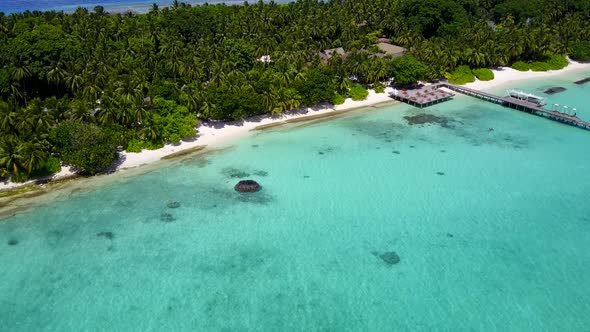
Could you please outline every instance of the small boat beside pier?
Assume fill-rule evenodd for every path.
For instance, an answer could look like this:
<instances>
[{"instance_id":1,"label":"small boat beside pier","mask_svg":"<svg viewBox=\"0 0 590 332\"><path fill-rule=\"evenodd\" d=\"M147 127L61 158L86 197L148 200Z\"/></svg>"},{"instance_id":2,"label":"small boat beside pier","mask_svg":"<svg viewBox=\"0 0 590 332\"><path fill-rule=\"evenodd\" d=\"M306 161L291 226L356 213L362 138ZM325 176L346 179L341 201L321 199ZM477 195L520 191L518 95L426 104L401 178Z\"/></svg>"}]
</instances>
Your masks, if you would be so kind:
<instances>
[{"instance_id":1,"label":"small boat beside pier","mask_svg":"<svg viewBox=\"0 0 590 332\"><path fill-rule=\"evenodd\" d=\"M584 121L577 117L576 113L570 115L559 110L567 109L567 107L554 110L548 110L543 108L545 101L543 97L536 96L528 93L516 90L509 90L507 97L502 97L488 93L465 87L451 84L445 82L438 85L454 91L499 104L511 108L533 114L566 124L585 129L590 130L590 122Z\"/></svg>"},{"instance_id":2,"label":"small boat beside pier","mask_svg":"<svg viewBox=\"0 0 590 332\"><path fill-rule=\"evenodd\" d=\"M395 90L390 95L392 98L420 108L426 107L446 101L451 99L454 95L451 91L463 94L514 109L541 116L556 121L573 126L585 129L590 130L590 122L584 121L577 117L577 109L564 106L558 107L554 104L554 110L549 110L542 107L546 105L545 98L519 90L513 89L507 91L507 96L503 97L477 90L444 82L413 89L403 90ZM572 110L572 114L568 114L569 110Z\"/></svg>"}]
</instances>

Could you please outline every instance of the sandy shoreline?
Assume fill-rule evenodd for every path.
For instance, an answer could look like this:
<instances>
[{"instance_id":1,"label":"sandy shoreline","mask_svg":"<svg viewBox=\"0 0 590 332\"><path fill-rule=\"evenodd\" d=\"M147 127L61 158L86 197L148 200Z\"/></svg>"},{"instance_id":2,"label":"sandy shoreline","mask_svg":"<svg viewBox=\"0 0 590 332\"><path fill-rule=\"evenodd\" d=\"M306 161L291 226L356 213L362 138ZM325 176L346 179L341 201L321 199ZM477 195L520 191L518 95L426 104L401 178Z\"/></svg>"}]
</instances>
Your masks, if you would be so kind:
<instances>
[{"instance_id":1,"label":"sandy shoreline","mask_svg":"<svg viewBox=\"0 0 590 332\"><path fill-rule=\"evenodd\" d=\"M490 81L478 81L477 78L475 82L465 84L466 87L480 90L484 90L507 84L513 82L546 78L573 72L585 70L590 70L590 63L580 63L569 60L570 64L566 67L560 70L554 70L543 72L535 72L530 70L526 72L518 71L509 67L503 67L492 70L494 73L494 79Z\"/></svg>"},{"instance_id":2,"label":"sandy shoreline","mask_svg":"<svg viewBox=\"0 0 590 332\"><path fill-rule=\"evenodd\" d=\"M377 106L381 104L395 101L388 96L394 89L387 87L385 93L378 94L371 90L367 99L363 101L353 101L348 98L344 104L335 106L318 106L284 113L278 116L262 115L241 121L225 123L217 122L201 123L198 128L198 135L192 140L175 145L169 144L157 150L144 150L139 153L121 153L121 161L115 170L119 171L134 168L156 162L167 156L173 155L188 150L200 147L217 148L230 143L234 140L247 134L258 127L271 126L275 124L279 125L295 119L315 118L323 115L344 113L344 111L370 106ZM522 72L506 67L493 70L495 77L493 81L477 81L466 84L467 87L484 90L517 81L545 78L577 71L590 69L590 63L579 63L570 61L569 66L561 70L542 72ZM0 182L0 191L32 184L39 181L43 182L76 176L74 172L68 167L63 167L60 172L51 176L22 183Z\"/></svg>"},{"instance_id":3,"label":"sandy shoreline","mask_svg":"<svg viewBox=\"0 0 590 332\"><path fill-rule=\"evenodd\" d=\"M388 96L394 89L386 88L385 93L378 94L371 90L366 100L360 101L353 101L348 98L343 104L335 106L319 106L287 112L277 116L264 115L234 122L214 122L202 123L197 127L198 133L194 140L182 142L176 145L168 144L158 150L144 150L139 153L132 153L122 152L116 171L130 169L150 164L158 161L165 157L184 151L200 147L215 148L221 147L261 126L286 123L290 120L297 119L313 118L324 115L343 113L350 110L369 106L373 106L396 101ZM0 183L0 191L33 184L40 181L44 182L72 177L77 175L66 165L60 172L50 176L21 183L4 182Z\"/></svg>"}]
</instances>

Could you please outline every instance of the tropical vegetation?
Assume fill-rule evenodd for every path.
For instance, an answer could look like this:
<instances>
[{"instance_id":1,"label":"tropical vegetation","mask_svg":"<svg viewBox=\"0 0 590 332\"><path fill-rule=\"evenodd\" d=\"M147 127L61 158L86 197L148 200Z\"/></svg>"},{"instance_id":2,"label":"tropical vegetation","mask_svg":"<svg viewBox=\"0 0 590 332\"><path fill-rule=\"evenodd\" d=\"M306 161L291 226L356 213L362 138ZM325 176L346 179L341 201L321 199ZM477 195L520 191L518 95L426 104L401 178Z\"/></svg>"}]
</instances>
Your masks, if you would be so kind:
<instances>
[{"instance_id":1,"label":"tropical vegetation","mask_svg":"<svg viewBox=\"0 0 590 332\"><path fill-rule=\"evenodd\" d=\"M152 7L148 14L123 13L109 14L100 5L93 10L79 9L70 14L59 12L29 12L0 16L0 174L20 179L55 170L55 159L90 174L103 171L117 158L116 147L133 151L160 146L194 136L197 122L233 120L268 112L276 114L292 109L324 102L342 102L342 97L354 95L366 86L393 79L395 84L406 85L424 79L438 78L452 72L467 72L466 68L487 68L517 64L540 69L555 56L571 55L577 59L588 59L590 35L590 3L586 0L349 0L329 1L302 0L285 5L259 2L240 6L208 5L194 7L175 1L170 8ZM399 58L384 56L374 44L380 36L406 48L408 54ZM335 54L326 60L320 56L322 50L343 47L346 55Z\"/></svg>"},{"instance_id":2,"label":"tropical vegetation","mask_svg":"<svg viewBox=\"0 0 590 332\"><path fill-rule=\"evenodd\" d=\"M489 81L494 79L494 75L493 71L487 68L476 68L478 69L473 69L472 72L478 80L483 81Z\"/></svg>"}]
</instances>

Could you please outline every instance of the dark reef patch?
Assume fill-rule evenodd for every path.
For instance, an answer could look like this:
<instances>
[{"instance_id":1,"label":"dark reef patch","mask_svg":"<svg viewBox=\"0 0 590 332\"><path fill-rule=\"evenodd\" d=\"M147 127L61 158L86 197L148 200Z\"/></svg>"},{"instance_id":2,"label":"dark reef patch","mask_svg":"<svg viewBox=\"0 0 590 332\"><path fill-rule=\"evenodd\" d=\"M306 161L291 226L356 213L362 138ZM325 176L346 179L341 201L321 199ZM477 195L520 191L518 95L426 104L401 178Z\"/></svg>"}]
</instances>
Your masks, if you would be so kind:
<instances>
[{"instance_id":1,"label":"dark reef patch","mask_svg":"<svg viewBox=\"0 0 590 332\"><path fill-rule=\"evenodd\" d=\"M442 176L446 174L443 172L439 172L441 171L435 173L440 176Z\"/></svg>"},{"instance_id":2,"label":"dark reef patch","mask_svg":"<svg viewBox=\"0 0 590 332\"><path fill-rule=\"evenodd\" d=\"M331 146L324 146L323 148L322 146L318 152L319 155L323 155L334 152L336 149L335 147Z\"/></svg>"},{"instance_id":3,"label":"dark reef patch","mask_svg":"<svg viewBox=\"0 0 590 332\"><path fill-rule=\"evenodd\" d=\"M451 233L446 233L446 237L451 238L453 238L455 236Z\"/></svg>"},{"instance_id":4,"label":"dark reef patch","mask_svg":"<svg viewBox=\"0 0 590 332\"><path fill-rule=\"evenodd\" d=\"M8 240L7 243L10 246L15 246L20 242L17 239L13 238L12 238Z\"/></svg>"},{"instance_id":5,"label":"dark reef patch","mask_svg":"<svg viewBox=\"0 0 590 332\"><path fill-rule=\"evenodd\" d=\"M245 203L249 203L265 205L269 204L272 200L272 196L269 195L262 192L257 192L255 193L241 193L237 196L237 200L240 202Z\"/></svg>"},{"instance_id":6,"label":"dark reef patch","mask_svg":"<svg viewBox=\"0 0 590 332\"><path fill-rule=\"evenodd\" d=\"M433 124L437 124L442 127L446 127L448 128L452 127L452 123L453 121L445 117L435 115L427 113L421 113L414 115L408 116L404 116L404 118L408 123L408 124L412 126L416 125Z\"/></svg>"},{"instance_id":7,"label":"dark reef patch","mask_svg":"<svg viewBox=\"0 0 590 332\"><path fill-rule=\"evenodd\" d=\"M191 159L187 159L186 162L196 166L199 168L203 168L209 165L211 165L211 161L204 157L199 157L201 158Z\"/></svg>"},{"instance_id":8,"label":"dark reef patch","mask_svg":"<svg viewBox=\"0 0 590 332\"><path fill-rule=\"evenodd\" d=\"M269 173L267 171L261 170L257 170L253 172L254 175L264 177L268 176Z\"/></svg>"},{"instance_id":9,"label":"dark reef patch","mask_svg":"<svg viewBox=\"0 0 590 332\"><path fill-rule=\"evenodd\" d=\"M237 252L227 255L221 255L207 263L194 266L195 273L213 274L225 278L229 275L243 274L258 270L264 267L275 255L273 252L264 249L256 248L235 248Z\"/></svg>"},{"instance_id":10,"label":"dark reef patch","mask_svg":"<svg viewBox=\"0 0 590 332\"><path fill-rule=\"evenodd\" d=\"M250 146L253 148L257 148L260 146L258 144L254 144Z\"/></svg>"},{"instance_id":11,"label":"dark reef patch","mask_svg":"<svg viewBox=\"0 0 590 332\"><path fill-rule=\"evenodd\" d=\"M445 153L447 151L445 150L440 150L441 153Z\"/></svg>"},{"instance_id":12,"label":"dark reef patch","mask_svg":"<svg viewBox=\"0 0 590 332\"><path fill-rule=\"evenodd\" d=\"M400 153L401 152L397 150L393 150L392 153L397 154L399 155Z\"/></svg>"},{"instance_id":13,"label":"dark reef patch","mask_svg":"<svg viewBox=\"0 0 590 332\"><path fill-rule=\"evenodd\" d=\"M172 202L167 203L167 207L172 209L179 208L181 204L180 203L176 201L172 201Z\"/></svg>"},{"instance_id":14,"label":"dark reef patch","mask_svg":"<svg viewBox=\"0 0 590 332\"><path fill-rule=\"evenodd\" d=\"M222 174L227 177L232 178L244 178L249 176L251 175L247 172L236 168L231 167L227 167L222 170Z\"/></svg>"},{"instance_id":15,"label":"dark reef patch","mask_svg":"<svg viewBox=\"0 0 590 332\"><path fill-rule=\"evenodd\" d=\"M160 215L160 219L162 222L169 223L175 221L176 219L172 214L168 213L163 213Z\"/></svg>"},{"instance_id":16,"label":"dark reef patch","mask_svg":"<svg viewBox=\"0 0 590 332\"><path fill-rule=\"evenodd\" d=\"M550 88L545 90L544 93L550 95L562 92L566 90L566 88L562 87L552 87Z\"/></svg>"},{"instance_id":17,"label":"dark reef patch","mask_svg":"<svg viewBox=\"0 0 590 332\"><path fill-rule=\"evenodd\" d=\"M112 240L114 239L114 233L110 231L106 231L104 232L100 232L95 235L98 237L103 237L107 239Z\"/></svg>"},{"instance_id":18,"label":"dark reef patch","mask_svg":"<svg viewBox=\"0 0 590 332\"><path fill-rule=\"evenodd\" d=\"M472 146L496 146L501 148L514 149L524 149L528 148L531 142L529 137L525 136L508 133L497 130L489 133L487 127L476 126L478 127L464 128L464 127L455 129L454 134Z\"/></svg>"},{"instance_id":19,"label":"dark reef patch","mask_svg":"<svg viewBox=\"0 0 590 332\"><path fill-rule=\"evenodd\" d=\"M373 255L381 259L386 264L391 266L397 264L401 261L401 259L398 254L394 251L389 251L387 252L380 253L376 252L372 252Z\"/></svg>"},{"instance_id":20,"label":"dark reef patch","mask_svg":"<svg viewBox=\"0 0 590 332\"><path fill-rule=\"evenodd\" d=\"M306 179L311 177L307 175L304 175L303 178L307 178Z\"/></svg>"},{"instance_id":21,"label":"dark reef patch","mask_svg":"<svg viewBox=\"0 0 590 332\"><path fill-rule=\"evenodd\" d=\"M386 143L391 143L406 136L405 133L409 128L405 125L391 121L361 120L355 119L345 124L347 127L357 132Z\"/></svg>"}]
</instances>

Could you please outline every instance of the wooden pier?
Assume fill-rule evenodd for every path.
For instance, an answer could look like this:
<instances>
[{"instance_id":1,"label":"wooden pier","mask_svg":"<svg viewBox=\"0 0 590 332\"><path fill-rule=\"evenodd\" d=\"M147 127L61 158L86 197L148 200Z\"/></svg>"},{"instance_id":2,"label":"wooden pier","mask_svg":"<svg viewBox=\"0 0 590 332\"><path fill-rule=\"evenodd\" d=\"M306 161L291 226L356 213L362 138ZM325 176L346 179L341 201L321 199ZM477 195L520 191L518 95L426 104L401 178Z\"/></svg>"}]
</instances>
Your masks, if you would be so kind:
<instances>
[{"instance_id":1,"label":"wooden pier","mask_svg":"<svg viewBox=\"0 0 590 332\"><path fill-rule=\"evenodd\" d=\"M439 86L431 85L428 86L423 86L419 88L410 89L394 90L394 92L390 94L391 98L398 100L416 107L422 108L443 102L451 99L455 95L449 92L440 90Z\"/></svg>"},{"instance_id":2,"label":"wooden pier","mask_svg":"<svg viewBox=\"0 0 590 332\"><path fill-rule=\"evenodd\" d=\"M459 93L471 96L511 108L548 118L552 120L560 122L585 129L590 130L590 123L582 120L575 116L555 111L548 110L535 103L515 98L509 96L505 97L501 97L496 95L448 83L439 83L437 87L443 87Z\"/></svg>"}]
</instances>

